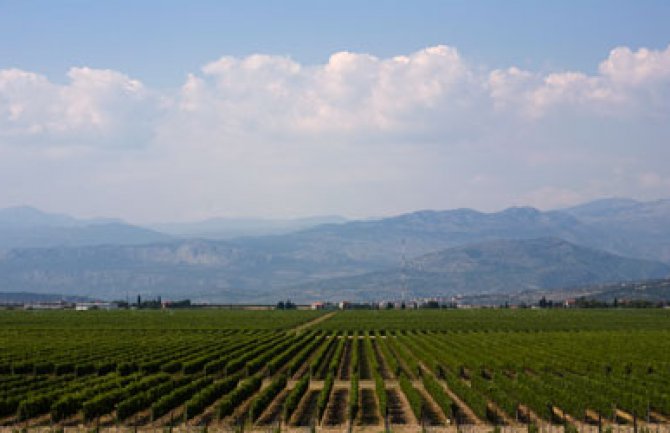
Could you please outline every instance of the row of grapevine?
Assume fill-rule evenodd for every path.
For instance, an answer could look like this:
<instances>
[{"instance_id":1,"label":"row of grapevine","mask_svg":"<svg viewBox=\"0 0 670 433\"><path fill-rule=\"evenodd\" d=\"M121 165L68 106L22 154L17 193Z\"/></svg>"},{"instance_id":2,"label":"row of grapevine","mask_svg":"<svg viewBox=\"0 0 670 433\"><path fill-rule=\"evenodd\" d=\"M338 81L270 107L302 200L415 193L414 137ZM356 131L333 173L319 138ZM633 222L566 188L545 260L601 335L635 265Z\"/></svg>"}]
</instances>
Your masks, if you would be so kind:
<instances>
[{"instance_id":1,"label":"row of grapevine","mask_svg":"<svg viewBox=\"0 0 670 433\"><path fill-rule=\"evenodd\" d=\"M424 387L429 394L448 418L452 418L452 408L453 402L437 379L431 374L423 374L422 379Z\"/></svg>"},{"instance_id":2,"label":"row of grapevine","mask_svg":"<svg viewBox=\"0 0 670 433\"><path fill-rule=\"evenodd\" d=\"M412 411L417 419L421 419L422 409L422 398L418 391L414 388L410 380L402 373L399 377L399 382L400 386L408 401Z\"/></svg>"},{"instance_id":3,"label":"row of grapevine","mask_svg":"<svg viewBox=\"0 0 670 433\"><path fill-rule=\"evenodd\" d=\"M232 391L237 385L241 377L239 373L214 382L199 391L190 398L185 404L184 419L190 419L202 412L205 408L209 406L224 395Z\"/></svg>"},{"instance_id":4,"label":"row of grapevine","mask_svg":"<svg viewBox=\"0 0 670 433\"><path fill-rule=\"evenodd\" d=\"M375 383L375 390L380 411L380 412L384 417L387 412L387 399L388 399L384 380L379 372L375 371L373 374Z\"/></svg>"},{"instance_id":5,"label":"row of grapevine","mask_svg":"<svg viewBox=\"0 0 670 433\"><path fill-rule=\"evenodd\" d=\"M268 374L272 375L287 364L293 358L300 354L306 343L308 344L315 336L310 333L302 337L288 342L286 346L279 346L286 349L282 351L280 347L275 351L271 351L263 356L259 357L256 361L257 365L266 365L266 369ZM254 371L250 371L252 374Z\"/></svg>"},{"instance_id":6,"label":"row of grapevine","mask_svg":"<svg viewBox=\"0 0 670 433\"><path fill-rule=\"evenodd\" d=\"M61 395L51 406L50 411L52 420L59 421L75 414L82 409L83 403L96 395L104 393L120 386L128 379L119 379L111 374L110 377L94 386L89 385L85 390L79 390Z\"/></svg>"},{"instance_id":7,"label":"row of grapevine","mask_svg":"<svg viewBox=\"0 0 670 433\"><path fill-rule=\"evenodd\" d=\"M318 376L326 363L331 352L336 344L337 340L334 336L328 336L326 344L320 346L310 363L309 370L310 376L314 377Z\"/></svg>"},{"instance_id":8,"label":"row of grapevine","mask_svg":"<svg viewBox=\"0 0 670 433\"><path fill-rule=\"evenodd\" d=\"M358 414L359 406L359 379L358 372L355 372L352 376L351 380L350 389L349 407L348 414L350 420L354 420Z\"/></svg>"},{"instance_id":9,"label":"row of grapevine","mask_svg":"<svg viewBox=\"0 0 670 433\"><path fill-rule=\"evenodd\" d=\"M288 364L286 368L287 373L289 377L294 375L306 361L311 355L314 352L315 348L319 347L323 344L324 340L324 336L318 336L313 339L313 341L303 348Z\"/></svg>"},{"instance_id":10,"label":"row of grapevine","mask_svg":"<svg viewBox=\"0 0 670 433\"><path fill-rule=\"evenodd\" d=\"M286 399L284 404L283 417L286 420L290 419L291 416L297 407L301 399L302 399L309 387L310 377L307 375L300 379L297 383L294 388L290 391Z\"/></svg>"},{"instance_id":11,"label":"row of grapevine","mask_svg":"<svg viewBox=\"0 0 670 433\"><path fill-rule=\"evenodd\" d=\"M343 354L346 342L346 338L341 338L338 342L333 355L328 366L328 373L326 374L331 374L336 375L342 355Z\"/></svg>"},{"instance_id":12,"label":"row of grapevine","mask_svg":"<svg viewBox=\"0 0 670 433\"><path fill-rule=\"evenodd\" d=\"M211 377L204 377L176 388L153 403L150 408L151 410L151 419L154 420L166 414L192 397L196 392L212 383Z\"/></svg>"},{"instance_id":13,"label":"row of grapevine","mask_svg":"<svg viewBox=\"0 0 670 433\"><path fill-rule=\"evenodd\" d=\"M257 397L252 402L249 409L249 417L252 422L257 420L257 419L274 398L285 388L287 381L287 376L282 374L275 378L268 387L261 391Z\"/></svg>"},{"instance_id":14,"label":"row of grapevine","mask_svg":"<svg viewBox=\"0 0 670 433\"><path fill-rule=\"evenodd\" d=\"M325 380L323 387L320 392L317 401L317 417L320 421L325 411L330 395L334 382L334 375L335 373L331 370Z\"/></svg>"},{"instance_id":15,"label":"row of grapevine","mask_svg":"<svg viewBox=\"0 0 670 433\"><path fill-rule=\"evenodd\" d=\"M21 400L16 410L17 419L24 420L52 411L53 406L65 395L77 388L84 382L80 379L69 382L67 386L63 387L57 386L55 382L48 389L44 389L36 394L30 394ZM120 378L117 376L111 376L110 378L104 377L93 383L100 383L101 385L97 387L89 388L89 391L79 394L84 398L79 403L82 408L89 398L94 398L99 395L104 396L117 391L118 387L125 385L139 376L128 376L124 378ZM99 393L93 393L94 388Z\"/></svg>"},{"instance_id":16,"label":"row of grapevine","mask_svg":"<svg viewBox=\"0 0 670 433\"><path fill-rule=\"evenodd\" d=\"M377 347L379 348L383 357L390 369L393 375L397 377L402 371L401 366L396 357L389 348L387 341L388 338L379 338L379 333L376 339L377 343Z\"/></svg>"},{"instance_id":17,"label":"row of grapevine","mask_svg":"<svg viewBox=\"0 0 670 433\"><path fill-rule=\"evenodd\" d=\"M220 420L232 414L236 407L253 395L257 390L261 388L262 382L262 376L257 374L258 375L251 376L240 382L237 388L227 395L218 403L217 412L217 416Z\"/></svg>"},{"instance_id":18,"label":"row of grapevine","mask_svg":"<svg viewBox=\"0 0 670 433\"><path fill-rule=\"evenodd\" d=\"M351 369L351 375L360 375L360 367L359 338L357 333L355 333L352 340L351 349L351 359L350 363Z\"/></svg>"},{"instance_id":19,"label":"row of grapevine","mask_svg":"<svg viewBox=\"0 0 670 433\"><path fill-rule=\"evenodd\" d=\"M243 368L247 367L247 374L250 375L248 367L250 362L252 362L251 369L255 369L261 365L257 363L258 358L262 357L269 350L273 351L278 350L278 346L282 348L289 344L289 340L282 338L272 339L261 344L255 345L252 350L240 352L238 356L229 360L226 364L224 370L224 374L228 375L234 373Z\"/></svg>"}]
</instances>

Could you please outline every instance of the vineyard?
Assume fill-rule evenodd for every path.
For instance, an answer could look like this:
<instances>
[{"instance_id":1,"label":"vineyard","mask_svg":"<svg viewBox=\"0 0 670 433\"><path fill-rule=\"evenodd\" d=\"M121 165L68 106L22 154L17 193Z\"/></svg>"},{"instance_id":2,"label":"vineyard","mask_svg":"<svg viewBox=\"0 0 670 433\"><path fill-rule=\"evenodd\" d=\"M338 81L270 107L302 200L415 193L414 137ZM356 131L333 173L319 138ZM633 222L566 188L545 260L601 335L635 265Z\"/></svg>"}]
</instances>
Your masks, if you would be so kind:
<instances>
[{"instance_id":1,"label":"vineyard","mask_svg":"<svg viewBox=\"0 0 670 433\"><path fill-rule=\"evenodd\" d=\"M60 312L0 311L0 425L5 428L96 429L123 427L143 429L194 428L250 430L305 429L346 429L368 431L466 428L472 426L489 431L503 427L530 432L556 428L574 431L668 431L670 424L670 310L576 310L360 311L331 313L300 311L193 310L189 311L118 311Z\"/></svg>"}]
</instances>

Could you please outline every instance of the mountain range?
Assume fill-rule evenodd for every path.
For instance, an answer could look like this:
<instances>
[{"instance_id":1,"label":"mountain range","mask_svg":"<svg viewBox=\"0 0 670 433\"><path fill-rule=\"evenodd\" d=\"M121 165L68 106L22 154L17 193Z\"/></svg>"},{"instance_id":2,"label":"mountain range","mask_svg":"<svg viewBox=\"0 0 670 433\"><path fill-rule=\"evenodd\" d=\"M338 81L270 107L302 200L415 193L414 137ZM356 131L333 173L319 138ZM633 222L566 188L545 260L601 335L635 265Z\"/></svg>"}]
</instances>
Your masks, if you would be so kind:
<instances>
[{"instance_id":1,"label":"mountain range","mask_svg":"<svg viewBox=\"0 0 670 433\"><path fill-rule=\"evenodd\" d=\"M28 291L38 293L62 293L108 299L123 298L129 293L216 302L272 302L287 296L301 302L323 299L369 300L405 296L441 296L455 294L496 293L665 277L670 275L670 200L644 202L622 199L605 199L562 210L544 212L528 207L516 207L489 214L468 209L422 211L376 220L346 222L336 217L295 222L296 232L288 222L275 225L273 234L227 238L224 219L215 221L210 236L200 223L167 233L131 225L117 220L79 220L61 215L44 214L29 208L0 211L0 291Z\"/></svg>"},{"instance_id":2,"label":"mountain range","mask_svg":"<svg viewBox=\"0 0 670 433\"><path fill-rule=\"evenodd\" d=\"M71 217L67 215L46 213L30 207L0 208L0 249L58 247L108 244L121 245L137 245L172 240L171 236L149 229L128 224L118 219L96 219L84 220Z\"/></svg>"},{"instance_id":3,"label":"mountain range","mask_svg":"<svg viewBox=\"0 0 670 433\"><path fill-rule=\"evenodd\" d=\"M293 294L309 293L314 297L330 300L342 298L361 297L369 301L380 299L397 299L409 295L413 297L431 297L438 293L442 296L459 296L465 294L511 293L544 289L558 289L593 284L605 281L609 282L658 278L670 276L670 265L641 259L626 258L602 251L577 245L557 238L548 237L516 240L495 240L455 247L427 254L407 262L405 266L348 277L323 280L302 286Z\"/></svg>"},{"instance_id":4,"label":"mountain range","mask_svg":"<svg viewBox=\"0 0 670 433\"><path fill-rule=\"evenodd\" d=\"M177 237L186 238L217 239L231 239L239 237L274 235L289 233L306 229L319 225L344 223L348 219L338 216L317 216L304 218L288 219L235 218L213 218L195 222L177 223L159 223L150 225L151 229Z\"/></svg>"}]
</instances>

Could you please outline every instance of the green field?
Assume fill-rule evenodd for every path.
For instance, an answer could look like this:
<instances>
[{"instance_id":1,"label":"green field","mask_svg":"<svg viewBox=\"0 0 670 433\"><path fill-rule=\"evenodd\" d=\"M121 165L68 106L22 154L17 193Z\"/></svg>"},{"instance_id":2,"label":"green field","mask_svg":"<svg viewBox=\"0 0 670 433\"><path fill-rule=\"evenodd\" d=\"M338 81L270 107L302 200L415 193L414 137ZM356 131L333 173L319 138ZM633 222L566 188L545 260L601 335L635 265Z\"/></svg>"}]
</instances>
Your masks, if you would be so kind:
<instances>
[{"instance_id":1,"label":"green field","mask_svg":"<svg viewBox=\"0 0 670 433\"><path fill-rule=\"evenodd\" d=\"M153 428L172 425L229 426L244 423L249 427L286 426L342 426L350 422L357 428L383 429L385 417L392 426L473 424L513 426L563 424L582 430L598 423L636 426L651 423L667 427L670 416L670 310L463 310L342 311L325 317L323 312L305 311L186 310L174 311L0 311L0 424L7 426L139 426Z\"/></svg>"},{"instance_id":2,"label":"green field","mask_svg":"<svg viewBox=\"0 0 670 433\"><path fill-rule=\"evenodd\" d=\"M200 310L149 310L71 311L60 310L52 311L0 311L0 330L13 329L21 330L32 329L127 329L136 330L141 329L172 330L176 329L253 330L280 330L290 328L324 314L317 311L249 310L198 309Z\"/></svg>"},{"instance_id":3,"label":"green field","mask_svg":"<svg viewBox=\"0 0 670 433\"><path fill-rule=\"evenodd\" d=\"M590 309L484 309L428 310L353 310L341 312L331 319L321 324L318 328L330 331L371 331L383 329L399 330L461 331L472 332L503 331L573 331L596 330L600 331L615 330L670 330L670 309L606 309L602 310Z\"/></svg>"}]
</instances>

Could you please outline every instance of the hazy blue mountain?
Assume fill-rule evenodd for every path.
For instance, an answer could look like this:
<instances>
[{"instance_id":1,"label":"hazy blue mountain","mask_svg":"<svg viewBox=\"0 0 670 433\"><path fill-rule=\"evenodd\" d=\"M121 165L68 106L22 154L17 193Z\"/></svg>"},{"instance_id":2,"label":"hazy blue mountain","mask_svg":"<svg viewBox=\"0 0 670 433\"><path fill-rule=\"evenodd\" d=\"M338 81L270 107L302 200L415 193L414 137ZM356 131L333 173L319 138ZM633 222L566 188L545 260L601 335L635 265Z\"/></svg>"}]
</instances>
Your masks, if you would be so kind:
<instances>
[{"instance_id":1,"label":"hazy blue mountain","mask_svg":"<svg viewBox=\"0 0 670 433\"><path fill-rule=\"evenodd\" d=\"M220 239L229 239L239 237L274 235L288 233L306 229L323 224L338 224L346 222L345 218L337 216L316 216L307 218L285 219L233 218L214 218L196 222L178 223L168 223L154 224L149 227L158 231L175 236L189 238Z\"/></svg>"},{"instance_id":2,"label":"hazy blue mountain","mask_svg":"<svg viewBox=\"0 0 670 433\"><path fill-rule=\"evenodd\" d=\"M670 297L670 278L655 280L646 280L628 283L624 284L608 285L596 288L595 293L585 296L590 299L595 299L611 303L616 299L620 301L625 300L644 300L653 302L662 301L667 301Z\"/></svg>"},{"instance_id":3,"label":"hazy blue mountain","mask_svg":"<svg viewBox=\"0 0 670 433\"><path fill-rule=\"evenodd\" d=\"M303 285L296 290L294 296L303 293L315 298L331 299L376 300L385 298L445 296L492 293L509 293L527 290L552 289L579 286L590 284L666 277L670 276L670 265L643 260L626 258L601 251L576 245L557 238L540 238L520 240L498 240L457 247L425 255L408 262L406 266L349 277L326 280Z\"/></svg>"},{"instance_id":4,"label":"hazy blue mountain","mask_svg":"<svg viewBox=\"0 0 670 433\"><path fill-rule=\"evenodd\" d=\"M0 303L12 304L29 303L49 303L65 301L66 302L86 302L91 301L94 299L80 296L73 296L57 294L42 294L26 292L0 292Z\"/></svg>"},{"instance_id":5,"label":"hazy blue mountain","mask_svg":"<svg viewBox=\"0 0 670 433\"><path fill-rule=\"evenodd\" d=\"M587 218L596 217L605 217L613 215L626 210L633 209L644 203L636 200L625 198L606 198L592 201L564 209L562 210L577 217Z\"/></svg>"},{"instance_id":6,"label":"hazy blue mountain","mask_svg":"<svg viewBox=\"0 0 670 433\"><path fill-rule=\"evenodd\" d=\"M291 257L238 246L224 241L209 241L199 240L132 246L110 245L29 249L14 249L0 254L0 291L28 291L38 293L64 293L111 299L125 298L126 294L161 295L164 299L189 297L196 300L223 302L274 302L281 286L309 281L313 278L327 278L364 272L369 268L353 263L335 262L321 258L313 260L308 257L296 259Z\"/></svg>"},{"instance_id":7,"label":"hazy blue mountain","mask_svg":"<svg viewBox=\"0 0 670 433\"><path fill-rule=\"evenodd\" d=\"M563 210L594 229L611 234L611 237L617 237L617 242L608 248L629 256L658 260L670 263L670 199L645 202L640 202L628 199L604 199Z\"/></svg>"},{"instance_id":8,"label":"hazy blue mountain","mask_svg":"<svg viewBox=\"0 0 670 433\"><path fill-rule=\"evenodd\" d=\"M515 292L478 294L459 296L458 301L463 304L478 305L502 305L506 303L511 305L524 303L528 305L537 304L543 298L548 301L562 303L567 300L580 298L589 299L594 299L611 303L616 299L621 302L632 301L667 302L670 298L670 278L660 278L662 279L640 280L623 282L590 284L579 286L573 286L562 288L535 290L526 290Z\"/></svg>"},{"instance_id":9,"label":"hazy blue mountain","mask_svg":"<svg viewBox=\"0 0 670 433\"><path fill-rule=\"evenodd\" d=\"M80 221L67 215L61 214L46 213L34 208L26 206L15 207L0 209L0 227L9 228L13 228L52 227L71 227L80 225Z\"/></svg>"},{"instance_id":10,"label":"hazy blue mountain","mask_svg":"<svg viewBox=\"0 0 670 433\"><path fill-rule=\"evenodd\" d=\"M325 260L353 261L375 267L385 267L400 264L404 258L410 258L450 247L488 240L530 238L552 236L587 245L599 246L612 244L610 236L594 227L582 224L578 219L568 214L559 212L541 212L533 208L519 207L493 213L483 213L468 209L461 209L445 211L421 211L384 219L324 225L282 236L263 237L240 240L238 244L295 258L308 256L313 259L321 257Z\"/></svg>"},{"instance_id":11,"label":"hazy blue mountain","mask_svg":"<svg viewBox=\"0 0 670 433\"><path fill-rule=\"evenodd\" d=\"M134 245L171 240L170 236L147 229L127 224L117 219L77 219L67 215L46 213L30 207L0 208L0 249L25 248L32 248L110 244L121 245Z\"/></svg>"},{"instance_id":12,"label":"hazy blue mountain","mask_svg":"<svg viewBox=\"0 0 670 433\"><path fill-rule=\"evenodd\" d=\"M0 255L0 290L45 293L64 293L107 298L124 298L127 292L222 302L272 302L290 292L297 299L318 299L325 287L320 284L339 282L337 296L359 299L355 294L360 288L363 297L367 286L398 285L398 271L403 262L412 263L413 288L427 295L445 286L435 285L448 275L461 275L463 287L478 291L503 290L513 287L555 287L553 277L560 283L589 283L589 271L597 281L644 278L659 270L644 261L618 262L607 274L605 264L615 262L611 255L663 259L664 255L653 256L653 251L662 252L663 243L657 240L669 236L670 224L666 224L662 204L617 201L592 204L563 211L541 212L532 208L512 208L493 213L484 213L466 209L443 211L422 211L383 219L319 225L293 233L219 240L167 239L166 235L126 225L100 224L47 227L26 232L15 229L0 231L0 239L11 240L15 246L53 245L48 248L6 248ZM477 272L466 273L470 262L456 257L453 248L487 244L486 257L493 257L495 242L507 240L517 241L548 237L560 239L570 245L607 251L601 263L580 250L567 253L561 260L576 256L573 266L555 269L547 261L527 262L542 278L526 279L526 270L518 270L525 276L520 280L516 268L499 265L496 281L478 279ZM632 236L644 229L645 217L655 226L656 235ZM445 252L451 251L453 263L441 259L432 264L429 259ZM546 243L548 251L561 252L561 248ZM510 254L514 250L507 244L500 254ZM630 263L635 263L643 273L636 275ZM541 246L535 245L535 253L541 258ZM47 230L44 240L39 238L41 230Z\"/></svg>"}]
</instances>

